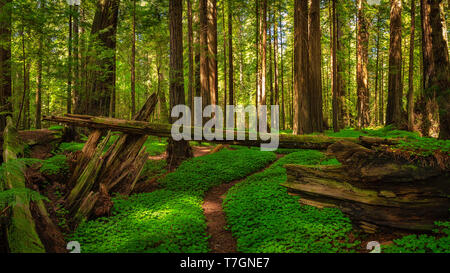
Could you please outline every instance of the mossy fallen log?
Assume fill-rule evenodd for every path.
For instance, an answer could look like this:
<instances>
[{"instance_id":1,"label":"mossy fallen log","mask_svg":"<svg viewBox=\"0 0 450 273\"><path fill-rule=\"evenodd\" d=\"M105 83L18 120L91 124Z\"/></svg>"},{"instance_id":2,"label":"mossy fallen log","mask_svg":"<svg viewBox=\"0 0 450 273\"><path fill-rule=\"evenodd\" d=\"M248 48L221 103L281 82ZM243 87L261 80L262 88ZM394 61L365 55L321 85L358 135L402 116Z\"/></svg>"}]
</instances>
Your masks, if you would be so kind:
<instances>
[{"instance_id":1,"label":"mossy fallen log","mask_svg":"<svg viewBox=\"0 0 450 273\"><path fill-rule=\"evenodd\" d=\"M10 222L7 228L7 235L9 250L13 253L45 253L45 248L40 239L36 230L35 223L30 210L30 201L23 195L18 194L10 213ZM18 133L13 124L12 118L8 115L7 122L3 135L3 159L5 163L15 160L23 151L23 146L18 137ZM7 189L21 189L25 188L25 179L23 170L17 171L6 171L4 179L5 183L4 187Z\"/></svg>"},{"instance_id":2,"label":"mossy fallen log","mask_svg":"<svg viewBox=\"0 0 450 273\"><path fill-rule=\"evenodd\" d=\"M89 116L87 115L79 115L67 114L63 117L53 116L44 116L43 120L68 124L75 126L123 132L128 134L145 135L152 135L160 137L171 137L172 124L166 124L151 123L143 121L118 119L114 118ZM312 149L325 150L330 145L342 140L361 144L370 147L376 145L393 145L398 144L399 140L395 139L388 139L372 137L352 138L354 137L330 137L322 135L303 135L279 134L279 148L302 149ZM268 139L265 137L261 138L261 133L257 134L256 139L250 139L251 134L247 131L234 131L224 130L222 139L215 139L215 133L208 135L203 134L201 141L206 142L241 145L246 146L255 146L259 147L262 143L267 143L271 140L266 141L261 139ZM193 138L196 127L188 127ZM227 140L226 137L229 132L233 135L233 140ZM241 133L244 137L243 141L238 137ZM203 128L196 128L201 130Z\"/></svg>"},{"instance_id":3,"label":"mossy fallen log","mask_svg":"<svg viewBox=\"0 0 450 273\"><path fill-rule=\"evenodd\" d=\"M380 226L413 230L429 230L433 229L435 221L447 220L450 215L450 177L448 172L438 169L425 168L420 166L415 166L408 162L390 158L386 155L350 142L339 142L330 146L327 153L336 157L342 165L330 166L317 166L285 165L287 172L287 181L281 185L288 188L289 192L298 195L301 203L318 207L337 207L347 214L364 228L372 224Z\"/></svg>"}]
</instances>

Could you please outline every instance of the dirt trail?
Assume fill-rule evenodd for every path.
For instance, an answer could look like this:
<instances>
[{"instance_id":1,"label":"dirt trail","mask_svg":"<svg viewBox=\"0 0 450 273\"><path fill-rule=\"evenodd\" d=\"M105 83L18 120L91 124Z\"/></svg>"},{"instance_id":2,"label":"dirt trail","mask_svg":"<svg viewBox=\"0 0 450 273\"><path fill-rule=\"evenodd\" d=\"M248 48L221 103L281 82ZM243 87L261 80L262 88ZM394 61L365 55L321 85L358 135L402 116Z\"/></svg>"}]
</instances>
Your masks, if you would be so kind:
<instances>
[{"instance_id":1,"label":"dirt trail","mask_svg":"<svg viewBox=\"0 0 450 273\"><path fill-rule=\"evenodd\" d=\"M224 183L211 189L207 192L202 206L207 224L207 232L210 236L209 240L209 246L212 253L233 253L237 252L237 246L235 238L232 235L231 231L224 229L227 225L225 214L222 206L222 202L230 188L243 181L249 176L264 171L284 155L277 155L277 160L263 168L263 169L248 175L248 176L238 180L235 180L229 183Z\"/></svg>"}]
</instances>

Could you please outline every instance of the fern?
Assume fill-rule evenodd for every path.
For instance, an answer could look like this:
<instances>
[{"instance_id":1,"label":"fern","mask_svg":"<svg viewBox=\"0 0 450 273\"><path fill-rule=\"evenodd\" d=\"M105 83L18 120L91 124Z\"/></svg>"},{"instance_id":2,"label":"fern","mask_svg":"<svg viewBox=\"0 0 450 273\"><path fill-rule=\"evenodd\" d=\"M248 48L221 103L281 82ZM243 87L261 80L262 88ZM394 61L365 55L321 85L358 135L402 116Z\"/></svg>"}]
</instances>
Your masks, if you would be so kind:
<instances>
[{"instance_id":1,"label":"fern","mask_svg":"<svg viewBox=\"0 0 450 273\"><path fill-rule=\"evenodd\" d=\"M0 191L0 204L3 204L7 206L11 206L11 207L16 205L19 204L18 200L22 200L26 202L33 201L37 201L42 200L49 201L49 199L48 198L33 190L26 188L12 188L14 189L9 189L4 191ZM18 196L22 198L17 198Z\"/></svg>"},{"instance_id":2,"label":"fern","mask_svg":"<svg viewBox=\"0 0 450 273\"><path fill-rule=\"evenodd\" d=\"M17 205L17 202L25 202L43 200L48 200L47 198L41 195L37 192L27 188L15 188L2 191L6 186L7 181L6 180L7 176L11 177L14 179L17 177L23 176L23 171L25 167L30 166L36 163L40 163L42 161L38 159L26 158L20 158L16 159L10 160L1 164L0 169L0 208L8 207Z\"/></svg>"}]
</instances>

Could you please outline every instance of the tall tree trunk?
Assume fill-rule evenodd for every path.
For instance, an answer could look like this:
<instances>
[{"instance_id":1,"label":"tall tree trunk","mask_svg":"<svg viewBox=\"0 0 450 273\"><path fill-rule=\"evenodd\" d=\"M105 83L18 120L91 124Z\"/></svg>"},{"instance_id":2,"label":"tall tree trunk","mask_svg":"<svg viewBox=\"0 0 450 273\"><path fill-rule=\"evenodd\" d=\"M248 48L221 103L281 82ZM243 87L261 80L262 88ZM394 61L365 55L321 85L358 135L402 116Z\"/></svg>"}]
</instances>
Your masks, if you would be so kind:
<instances>
[{"instance_id":1,"label":"tall tree trunk","mask_svg":"<svg viewBox=\"0 0 450 273\"><path fill-rule=\"evenodd\" d=\"M273 29L274 49L273 59L274 65L274 103L275 105L279 105L279 81L278 60L278 22L276 16L276 12L274 12L273 20L274 24Z\"/></svg>"},{"instance_id":2,"label":"tall tree trunk","mask_svg":"<svg viewBox=\"0 0 450 273\"><path fill-rule=\"evenodd\" d=\"M261 56L261 89L259 105L266 105L266 87L267 65L267 59L266 61L267 55L267 0L263 0L262 13L261 22L262 20L262 38L261 51L262 49Z\"/></svg>"},{"instance_id":3,"label":"tall tree trunk","mask_svg":"<svg viewBox=\"0 0 450 273\"><path fill-rule=\"evenodd\" d=\"M380 92L380 109L379 116L380 124L383 125L385 124L384 113L385 115L384 108L384 104L385 106L384 99L384 56L382 52L381 59L381 73Z\"/></svg>"},{"instance_id":4,"label":"tall tree trunk","mask_svg":"<svg viewBox=\"0 0 450 273\"><path fill-rule=\"evenodd\" d=\"M209 89L211 101L211 105L216 105L218 101L218 76L217 53L217 6L216 0L207 0L207 11L208 23L207 32L208 54L209 78Z\"/></svg>"},{"instance_id":5,"label":"tall tree trunk","mask_svg":"<svg viewBox=\"0 0 450 273\"><path fill-rule=\"evenodd\" d=\"M135 32L136 18L136 0L133 0L133 5L132 26L132 40L131 61L131 114L132 118L135 114L136 110L136 102L135 95L136 97L135 86L135 67L136 47L136 36Z\"/></svg>"},{"instance_id":6,"label":"tall tree trunk","mask_svg":"<svg viewBox=\"0 0 450 273\"><path fill-rule=\"evenodd\" d=\"M228 68L229 74L229 103L230 105L234 105L234 77L233 56L233 45L232 24L233 8L232 1L234 0L228 0L228 60L229 70ZM229 112L229 119L231 119L229 122L230 124L233 119L234 121L234 112L232 116Z\"/></svg>"},{"instance_id":7,"label":"tall tree trunk","mask_svg":"<svg viewBox=\"0 0 450 273\"><path fill-rule=\"evenodd\" d=\"M401 20L402 4L401 0L390 0L391 7L390 18L390 37L389 60L388 96L386 115L386 124L394 124L398 129L402 129L404 126L402 104L402 80L401 76L402 58L402 45L401 41L402 37L401 32L402 34L401 26L402 28Z\"/></svg>"},{"instance_id":8,"label":"tall tree trunk","mask_svg":"<svg viewBox=\"0 0 450 273\"><path fill-rule=\"evenodd\" d=\"M227 71L227 41L228 43L227 36L226 24L225 15L225 1L223 1L222 6L222 16L223 46L223 50L224 56L223 54L224 60L223 58L224 76L224 91L223 102L224 108L223 106L224 115L224 119L226 122L227 118L227 113L226 109L227 101L227 76L228 78ZM227 2L229 6L229 1L227 1ZM226 123L224 126L226 127ZM231 104L233 103L228 103Z\"/></svg>"},{"instance_id":9,"label":"tall tree trunk","mask_svg":"<svg viewBox=\"0 0 450 273\"><path fill-rule=\"evenodd\" d=\"M87 86L88 108L87 113L92 115L101 116L109 116L112 95L114 90L115 76L116 34L117 29L118 13L120 0L98 0L91 30L91 35L93 39L89 47L89 54L87 62L88 75Z\"/></svg>"},{"instance_id":10,"label":"tall tree trunk","mask_svg":"<svg viewBox=\"0 0 450 273\"><path fill-rule=\"evenodd\" d=\"M180 104L185 104L184 82L183 75L183 56L182 13L182 4L183 0L169 0L169 12L170 44L170 108ZM187 140L175 141L171 138L169 139L167 150L168 155L167 160L170 167L177 166L186 158L192 157L192 151ZM171 123L175 122L177 118L170 118Z\"/></svg>"},{"instance_id":11,"label":"tall tree trunk","mask_svg":"<svg viewBox=\"0 0 450 273\"><path fill-rule=\"evenodd\" d=\"M207 33L208 33L207 0L199 0L199 12L200 28L199 30L200 36L200 85L203 107L211 104L210 90L209 81L209 74L208 37Z\"/></svg>"},{"instance_id":12,"label":"tall tree trunk","mask_svg":"<svg viewBox=\"0 0 450 273\"><path fill-rule=\"evenodd\" d=\"M36 100L36 104L35 123L36 129L41 129L42 103L42 53L43 55L42 46L42 37L41 35L38 44L38 50L39 52L37 58L37 79Z\"/></svg>"},{"instance_id":13,"label":"tall tree trunk","mask_svg":"<svg viewBox=\"0 0 450 273\"><path fill-rule=\"evenodd\" d=\"M358 128L364 128L368 126L370 122L369 115L369 101L368 78L367 66L368 64L368 46L369 40L368 23L365 16L364 11L367 4L366 0L358 0L358 22L357 65L357 104Z\"/></svg>"},{"instance_id":14,"label":"tall tree trunk","mask_svg":"<svg viewBox=\"0 0 450 273\"><path fill-rule=\"evenodd\" d=\"M332 102L333 124L333 128L334 132L338 132L340 128L339 125L340 108L339 107L339 95L338 84L337 55L336 53L337 49L337 27L336 0L330 0L332 3L332 33L331 37L332 42L331 51L332 59L331 63L332 69Z\"/></svg>"},{"instance_id":15,"label":"tall tree trunk","mask_svg":"<svg viewBox=\"0 0 450 273\"><path fill-rule=\"evenodd\" d=\"M164 91L162 90L163 74L161 70L161 68L162 64L161 64L160 60L159 60L156 66L157 70L157 88L159 107L160 117L159 117L161 122L169 122L169 114L166 103L166 97Z\"/></svg>"},{"instance_id":16,"label":"tall tree trunk","mask_svg":"<svg viewBox=\"0 0 450 273\"><path fill-rule=\"evenodd\" d=\"M415 7L416 5L415 0L411 0L411 12L410 41L409 64L409 68L408 89L407 102L408 124L408 130L413 131L414 117L414 93L413 84L414 62L414 50L415 28Z\"/></svg>"},{"instance_id":17,"label":"tall tree trunk","mask_svg":"<svg viewBox=\"0 0 450 273\"><path fill-rule=\"evenodd\" d=\"M294 106L294 134L307 134L312 133L310 109L310 95L308 85L308 60L309 56L308 51L308 0L295 1L294 24L294 34L295 38L294 47Z\"/></svg>"},{"instance_id":18,"label":"tall tree trunk","mask_svg":"<svg viewBox=\"0 0 450 273\"><path fill-rule=\"evenodd\" d=\"M200 74L200 41L201 31L198 11L194 16L195 30L196 28L195 34L195 38L194 45L195 43L194 51L195 55L194 58L195 65L194 72L194 82L195 80L194 85L195 96L197 97L201 97L201 93Z\"/></svg>"},{"instance_id":19,"label":"tall tree trunk","mask_svg":"<svg viewBox=\"0 0 450 273\"><path fill-rule=\"evenodd\" d=\"M268 70L269 76L269 84L270 100L269 98L270 105L274 105L274 98L273 79L273 59L272 55L273 51L272 52L273 46L273 42L272 23L271 24L272 18L271 13L270 11L269 17L270 23L269 21L268 32L268 37L269 41L268 45L269 57L268 63L269 61L269 72Z\"/></svg>"},{"instance_id":20,"label":"tall tree trunk","mask_svg":"<svg viewBox=\"0 0 450 273\"><path fill-rule=\"evenodd\" d=\"M345 128L346 122L344 118L346 114L345 95L345 81L343 76L345 72L344 73L345 66L344 61L345 63L343 44L343 16L340 16L340 12L336 12L336 60L337 72L336 76L337 86L337 91L338 121L338 125L339 129ZM338 6L343 4L339 0L336 4L336 10L339 11L342 9Z\"/></svg>"},{"instance_id":21,"label":"tall tree trunk","mask_svg":"<svg viewBox=\"0 0 450 273\"><path fill-rule=\"evenodd\" d=\"M79 107L80 99L81 80L80 77L80 61L79 38L79 25L80 13L78 5L74 5L73 28L73 54L72 58L74 66L73 82L73 86L72 103L72 112L76 112ZM44 1L41 2L44 3Z\"/></svg>"},{"instance_id":22,"label":"tall tree trunk","mask_svg":"<svg viewBox=\"0 0 450 273\"><path fill-rule=\"evenodd\" d=\"M191 0L187 0L187 8L188 30L188 60L189 64L188 89L188 106L192 110L193 105L194 81L194 66L193 45L193 33L192 12L192 7Z\"/></svg>"},{"instance_id":23,"label":"tall tree trunk","mask_svg":"<svg viewBox=\"0 0 450 273\"><path fill-rule=\"evenodd\" d=\"M22 14L22 24L20 33L21 37L22 57L22 65L23 79L22 84L23 82L23 89L22 98L18 115L15 128L19 128L20 123L22 115L24 111L25 100L27 93L26 88L27 90L26 72L27 68L26 59L25 36L24 19Z\"/></svg>"},{"instance_id":24,"label":"tall tree trunk","mask_svg":"<svg viewBox=\"0 0 450 273\"><path fill-rule=\"evenodd\" d=\"M255 101L255 105L258 112L259 99L261 90L260 75L259 61L260 41L260 12L260 0L255 0L256 4L255 3L256 9L256 48L256 78L256 86Z\"/></svg>"},{"instance_id":25,"label":"tall tree trunk","mask_svg":"<svg viewBox=\"0 0 450 273\"><path fill-rule=\"evenodd\" d=\"M5 114L0 115L0 132L2 133L6 125L6 116L12 116L12 104L10 100L12 95L11 74L11 22L12 0L0 0L0 103L1 111L5 113Z\"/></svg>"},{"instance_id":26,"label":"tall tree trunk","mask_svg":"<svg viewBox=\"0 0 450 273\"><path fill-rule=\"evenodd\" d=\"M87 82L87 71L86 66L87 60L86 43L85 22L85 12L83 6L80 10L79 17L80 21L79 25L80 29L80 43L79 49L80 69L78 79L79 77L78 88L78 95L75 96L74 113L79 114L86 113L87 109L87 94L86 90Z\"/></svg>"},{"instance_id":27,"label":"tall tree trunk","mask_svg":"<svg viewBox=\"0 0 450 273\"><path fill-rule=\"evenodd\" d=\"M380 27L381 29L380 22L380 10L378 10L377 17L377 30L376 51L376 58L375 79L375 92L373 117L374 125L378 125L379 116L378 112L379 88L379 69L380 49L380 44L381 32Z\"/></svg>"},{"instance_id":28,"label":"tall tree trunk","mask_svg":"<svg viewBox=\"0 0 450 273\"><path fill-rule=\"evenodd\" d=\"M279 23L280 43L280 64L281 70L280 68L281 86L281 129L284 130L286 129L285 105L284 86L284 72L283 51L283 37L282 18L281 14L280 13L279 19Z\"/></svg>"},{"instance_id":29,"label":"tall tree trunk","mask_svg":"<svg viewBox=\"0 0 450 273\"><path fill-rule=\"evenodd\" d=\"M309 15L309 42L310 74L309 85L310 93L312 130L314 131L323 132L323 109L322 111L323 104L322 93L321 70L321 39L320 16L320 0L312 0L311 3Z\"/></svg>"},{"instance_id":30,"label":"tall tree trunk","mask_svg":"<svg viewBox=\"0 0 450 273\"><path fill-rule=\"evenodd\" d=\"M73 10L72 5L69 5L69 29L68 50L68 64L67 85L67 94L66 101L67 113L72 113L72 34L73 30L72 25L72 18L73 18L72 14Z\"/></svg>"},{"instance_id":31,"label":"tall tree trunk","mask_svg":"<svg viewBox=\"0 0 450 273\"><path fill-rule=\"evenodd\" d=\"M429 19L432 32L431 34L432 42L432 51L434 62L434 73L430 80L431 89L432 87L436 93L436 97L439 107L439 127L440 131L439 136L440 139L450 139L450 84L449 57L447 40L444 38L447 34L443 32L445 28L444 23L444 19L440 19L442 15L441 10L441 6L442 0L428 0L430 4L430 14Z\"/></svg>"}]
</instances>

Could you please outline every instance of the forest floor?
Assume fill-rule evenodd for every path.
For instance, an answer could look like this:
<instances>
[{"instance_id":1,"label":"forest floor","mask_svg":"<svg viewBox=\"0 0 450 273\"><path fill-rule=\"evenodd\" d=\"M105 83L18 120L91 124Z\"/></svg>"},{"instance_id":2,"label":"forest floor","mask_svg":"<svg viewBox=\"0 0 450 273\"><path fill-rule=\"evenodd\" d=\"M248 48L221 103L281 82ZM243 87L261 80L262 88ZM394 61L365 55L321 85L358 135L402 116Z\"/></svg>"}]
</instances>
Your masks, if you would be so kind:
<instances>
[{"instance_id":1,"label":"forest floor","mask_svg":"<svg viewBox=\"0 0 450 273\"><path fill-rule=\"evenodd\" d=\"M214 187L207 192L204 198L203 208L207 224L207 232L210 236L208 240L210 249L212 253L233 253L237 252L237 245L236 241L228 227L225 213L223 209L223 201L226 197L226 195L230 188L241 182L243 182L246 178L235 180L229 183L225 183L218 186ZM273 163L252 174L263 172L273 164ZM282 154L277 154L277 160L285 155Z\"/></svg>"},{"instance_id":2,"label":"forest floor","mask_svg":"<svg viewBox=\"0 0 450 273\"><path fill-rule=\"evenodd\" d=\"M285 164L320 165L339 164L336 159L326 158L322 152L312 150L280 149L275 152L262 152L258 149L232 145L216 153L211 153L215 145L191 142L195 158L184 162L176 170L168 171L165 159L166 139L150 137L144 145L150 155L139 180L151 184L128 197L113 196L114 205L110 216L87 221L74 230L67 225L67 212L63 206L64 196L68 193L64 183L73 165L73 155L83 147L84 143L64 142L49 153L48 147L41 152L28 150L28 157L42 158L42 163L28 173L29 186L49 198L48 209L51 216L57 223L67 241L76 240L82 244L82 252L212 252L216 253L235 252L291 252L295 253L316 252L367 252L367 242L377 241L390 252L450 252L450 236L445 236L449 222L444 222L443 234L405 232L397 230L381 229L373 234L365 234L338 209L320 209L300 204L298 197L290 195L280 184L286 180ZM448 151L449 142L432 142L443 151ZM339 133L356 137L362 133L352 129ZM393 137L404 134L397 131L387 130ZM379 130L373 130L371 134L379 134ZM423 145L421 140L417 145Z\"/></svg>"}]
</instances>

